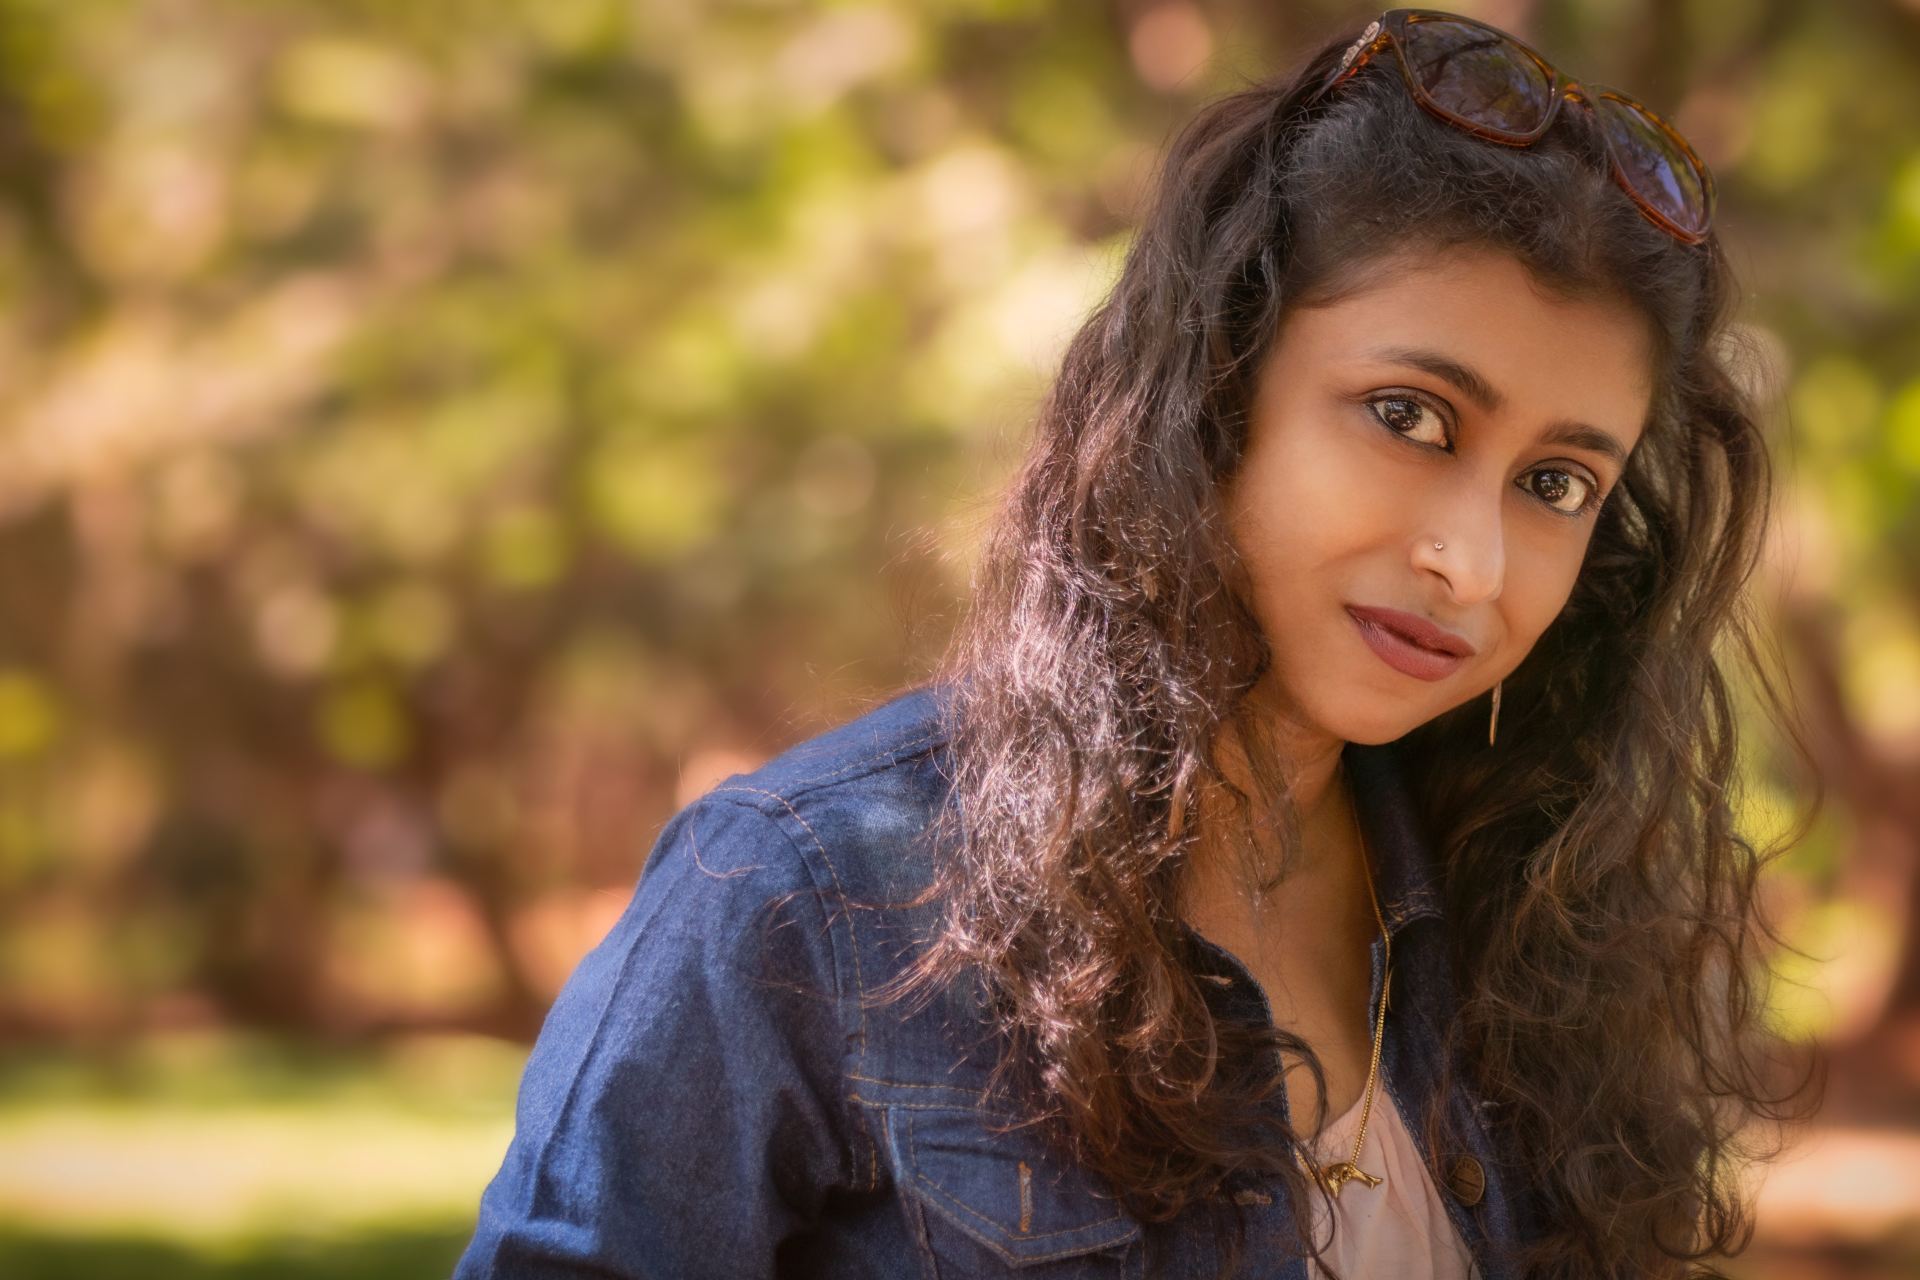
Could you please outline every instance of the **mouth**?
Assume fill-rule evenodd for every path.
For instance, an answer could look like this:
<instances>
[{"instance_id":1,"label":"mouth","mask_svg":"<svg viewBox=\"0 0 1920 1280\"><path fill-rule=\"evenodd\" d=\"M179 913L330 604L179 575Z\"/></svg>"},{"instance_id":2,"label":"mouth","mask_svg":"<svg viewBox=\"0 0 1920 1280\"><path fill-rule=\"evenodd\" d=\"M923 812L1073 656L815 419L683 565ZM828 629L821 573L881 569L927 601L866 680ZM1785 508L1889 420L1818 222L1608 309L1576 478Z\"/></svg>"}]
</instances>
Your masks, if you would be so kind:
<instances>
[{"instance_id":1,"label":"mouth","mask_svg":"<svg viewBox=\"0 0 1920 1280\"><path fill-rule=\"evenodd\" d=\"M1471 657L1476 651L1475 646L1460 635L1415 614L1384 607L1348 605L1347 610L1359 619L1393 633L1410 643L1424 649L1455 657Z\"/></svg>"},{"instance_id":2,"label":"mouth","mask_svg":"<svg viewBox=\"0 0 1920 1280\"><path fill-rule=\"evenodd\" d=\"M1404 674L1427 681L1441 680L1451 675L1463 665L1474 649L1464 639L1425 624L1419 638L1408 634L1404 620L1408 615L1356 606L1346 607L1367 646L1387 665ZM1392 624L1381 620L1382 612L1392 619ZM1440 648L1429 642L1445 643L1449 648Z\"/></svg>"}]
</instances>

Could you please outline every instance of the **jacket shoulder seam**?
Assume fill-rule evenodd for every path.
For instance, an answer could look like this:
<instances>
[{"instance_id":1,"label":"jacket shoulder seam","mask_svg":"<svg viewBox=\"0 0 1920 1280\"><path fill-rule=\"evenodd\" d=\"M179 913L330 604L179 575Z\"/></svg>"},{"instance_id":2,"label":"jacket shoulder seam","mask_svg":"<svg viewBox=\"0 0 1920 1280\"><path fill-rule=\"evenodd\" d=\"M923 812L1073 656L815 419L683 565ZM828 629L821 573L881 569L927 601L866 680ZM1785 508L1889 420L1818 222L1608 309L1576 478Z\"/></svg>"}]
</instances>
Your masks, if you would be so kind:
<instances>
[{"instance_id":1,"label":"jacket shoulder seam","mask_svg":"<svg viewBox=\"0 0 1920 1280\"><path fill-rule=\"evenodd\" d=\"M797 800L816 791L828 789L843 782L850 782L886 768L926 755L943 743L947 736L943 730L934 730L848 762L826 772L787 781L775 791L755 789L761 793L783 801Z\"/></svg>"},{"instance_id":2,"label":"jacket shoulder seam","mask_svg":"<svg viewBox=\"0 0 1920 1280\"><path fill-rule=\"evenodd\" d=\"M817 894L826 896L827 886L821 884L803 848L778 813L770 812L765 805L744 799L726 799L737 796L752 796L778 803L786 815L806 833L831 883L831 892L848 930L856 1013L854 1057L857 1067L864 1070L867 1044L865 983L860 969L860 948L856 923L836 867L825 843L788 798L780 793L741 783L729 783L711 790L709 796L722 798L721 802L750 809L769 820L787 838ZM847 1096L846 1082L843 1078L842 1108L867 1141L869 1165L868 1190L877 1186L879 1175L878 1148L864 1117ZM844 990L836 957L836 986ZM853 1075L843 1064L843 1077Z\"/></svg>"}]
</instances>

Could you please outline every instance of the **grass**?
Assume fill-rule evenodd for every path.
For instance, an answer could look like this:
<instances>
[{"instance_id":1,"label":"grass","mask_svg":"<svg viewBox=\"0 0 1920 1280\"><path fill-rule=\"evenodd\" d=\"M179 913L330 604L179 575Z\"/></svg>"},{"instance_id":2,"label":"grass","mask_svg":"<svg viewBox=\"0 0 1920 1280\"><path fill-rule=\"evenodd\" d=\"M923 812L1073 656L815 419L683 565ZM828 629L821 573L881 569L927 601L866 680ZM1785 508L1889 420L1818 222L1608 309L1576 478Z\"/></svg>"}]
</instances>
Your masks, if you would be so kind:
<instances>
[{"instance_id":1,"label":"grass","mask_svg":"<svg viewBox=\"0 0 1920 1280\"><path fill-rule=\"evenodd\" d=\"M513 1092L525 1048L476 1038L418 1037L352 1053L247 1036L194 1035L147 1041L110 1055L18 1051L0 1055L0 1274L17 1280L177 1278L445 1276L465 1244L481 1190L495 1171L511 1134Z\"/></svg>"},{"instance_id":2,"label":"grass","mask_svg":"<svg viewBox=\"0 0 1920 1280\"><path fill-rule=\"evenodd\" d=\"M396 1280L449 1275L469 1234L469 1225L463 1221L431 1227L368 1229L333 1237L309 1239L270 1236L213 1243L142 1234L64 1235L15 1226L0 1227L0 1275L26 1280L324 1280Z\"/></svg>"}]
</instances>

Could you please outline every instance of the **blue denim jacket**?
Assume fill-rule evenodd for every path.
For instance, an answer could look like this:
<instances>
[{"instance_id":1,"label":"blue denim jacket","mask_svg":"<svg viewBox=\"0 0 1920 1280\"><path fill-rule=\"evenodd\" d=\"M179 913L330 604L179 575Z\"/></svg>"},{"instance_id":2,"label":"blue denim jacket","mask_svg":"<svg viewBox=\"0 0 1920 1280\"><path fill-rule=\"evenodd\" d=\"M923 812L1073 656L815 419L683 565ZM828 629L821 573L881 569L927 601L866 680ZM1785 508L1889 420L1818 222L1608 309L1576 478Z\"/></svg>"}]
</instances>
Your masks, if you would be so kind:
<instances>
[{"instance_id":1,"label":"blue denim jacket","mask_svg":"<svg viewBox=\"0 0 1920 1280\"><path fill-rule=\"evenodd\" d=\"M793 748L751 773L734 775L674 815L659 834L625 914L571 975L525 1065L511 1147L481 1201L477 1227L455 1276L746 1280L771 1276L947 1280L1016 1274L1034 1280L1148 1275L1213 1276L1217 1262L1211 1217L1194 1210L1170 1223L1145 1224L1123 1211L1094 1174L1057 1158L1036 1129L996 1131L1008 1119L983 1102L995 1046L958 1003L869 1007L860 999L898 971L934 927L938 907L896 908L932 875L923 834L944 792L935 686L922 687ZM1388 747L1349 744L1345 757L1360 803L1396 969L1382 1055L1382 1084L1406 1117L1436 1079L1438 1038L1453 1001L1434 871ZM1499 1160L1494 1116L1459 1085L1447 1104L1458 1150L1421 1151L1480 1275L1506 1280L1487 1244L1528 1230L1528 1206ZM1250 1225L1240 1275L1308 1280L1306 1262L1271 1243L1286 1237L1279 1185L1227 1187ZM1226 1014L1268 1019L1260 987L1232 955L1193 935ZM1375 939L1370 1005L1379 998L1383 944Z\"/></svg>"}]
</instances>

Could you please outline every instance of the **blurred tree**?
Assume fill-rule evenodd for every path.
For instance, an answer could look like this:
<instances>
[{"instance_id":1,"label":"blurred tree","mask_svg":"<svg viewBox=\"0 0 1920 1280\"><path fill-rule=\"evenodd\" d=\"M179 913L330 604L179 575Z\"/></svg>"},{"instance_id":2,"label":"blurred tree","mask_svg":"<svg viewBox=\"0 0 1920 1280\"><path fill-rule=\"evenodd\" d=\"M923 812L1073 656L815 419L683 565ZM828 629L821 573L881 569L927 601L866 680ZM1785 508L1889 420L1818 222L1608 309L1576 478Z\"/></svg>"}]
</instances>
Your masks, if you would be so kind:
<instances>
[{"instance_id":1,"label":"blurred tree","mask_svg":"<svg viewBox=\"0 0 1920 1280\"><path fill-rule=\"evenodd\" d=\"M699 789L917 675L946 634L986 506L1067 335L1111 281L1155 153L1198 103L1373 15L1352 5L945 0L812 6L782 2L167 0L0 0L0 556L0 1027L58 1035L209 1017L355 1033L406 1022L528 1032L571 959L604 925L663 817ZM1794 1028L1859 1045L1910 1083L1920 1061L1920 821L1912 782L1920 743L1920 371L1920 141L1920 10L1910 4L1589 0L1464 6L1529 34L1583 78L1629 85L1694 137L1721 179L1725 236L1752 291L1753 377L1785 393L1779 618L1859 834L1826 834L1780 869L1793 920L1833 906L1905 943L1865 1008L1802 1012ZM1752 764L1761 792L1790 800L1805 786L1763 753Z\"/></svg>"}]
</instances>

